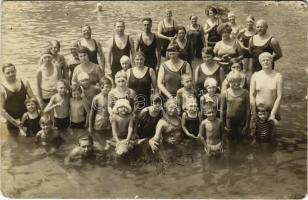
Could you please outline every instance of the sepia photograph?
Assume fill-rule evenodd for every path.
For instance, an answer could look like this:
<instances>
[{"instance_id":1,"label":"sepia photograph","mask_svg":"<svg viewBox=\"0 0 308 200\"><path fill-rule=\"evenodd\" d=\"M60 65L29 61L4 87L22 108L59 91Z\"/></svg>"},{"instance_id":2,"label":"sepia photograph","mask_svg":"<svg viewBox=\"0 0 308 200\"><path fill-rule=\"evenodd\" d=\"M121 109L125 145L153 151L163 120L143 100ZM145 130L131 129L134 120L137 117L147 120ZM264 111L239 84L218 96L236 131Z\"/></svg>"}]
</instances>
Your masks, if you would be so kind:
<instances>
[{"instance_id":1,"label":"sepia photograph","mask_svg":"<svg viewBox=\"0 0 308 200\"><path fill-rule=\"evenodd\" d=\"M308 17L306 1L38 1L21 1L1 0L0 87L0 199L59 198L85 199L304 199L307 192L307 115L308 87L307 83L308 67L307 37Z\"/></svg>"}]
</instances>

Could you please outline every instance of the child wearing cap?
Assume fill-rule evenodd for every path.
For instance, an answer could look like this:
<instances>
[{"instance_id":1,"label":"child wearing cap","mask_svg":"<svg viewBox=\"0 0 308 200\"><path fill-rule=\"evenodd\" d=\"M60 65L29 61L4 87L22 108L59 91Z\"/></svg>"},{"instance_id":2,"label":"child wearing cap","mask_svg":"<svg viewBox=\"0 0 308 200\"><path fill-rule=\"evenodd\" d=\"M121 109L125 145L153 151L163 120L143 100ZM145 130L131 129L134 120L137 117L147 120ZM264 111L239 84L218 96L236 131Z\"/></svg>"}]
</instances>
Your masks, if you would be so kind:
<instances>
[{"instance_id":1,"label":"child wearing cap","mask_svg":"<svg viewBox=\"0 0 308 200\"><path fill-rule=\"evenodd\" d=\"M190 138L197 139L200 122L200 115L198 111L198 109L197 100L193 97L191 97L186 100L185 109L184 113L183 111L181 122L183 131L185 134L184 133L184 138Z\"/></svg>"},{"instance_id":2,"label":"child wearing cap","mask_svg":"<svg viewBox=\"0 0 308 200\"><path fill-rule=\"evenodd\" d=\"M90 108L91 106L92 101L95 96L100 93L100 89L98 87L91 84L90 83L90 79L89 75L85 72L81 72L77 77L78 83L81 87L82 91L82 97L85 101L88 107Z\"/></svg>"},{"instance_id":3,"label":"child wearing cap","mask_svg":"<svg viewBox=\"0 0 308 200\"><path fill-rule=\"evenodd\" d=\"M250 111L249 92L245 89L241 88L240 86L242 79L240 72L233 72L228 77L228 81L231 87L221 94L221 111L220 116L223 123L227 132L227 135L230 140L241 140L247 133L249 127Z\"/></svg>"},{"instance_id":4,"label":"child wearing cap","mask_svg":"<svg viewBox=\"0 0 308 200\"><path fill-rule=\"evenodd\" d=\"M134 100L136 95L135 91L127 87L127 73L122 70L122 71L117 72L115 76L115 83L116 87L111 90L108 95L108 111L111 116L113 113L113 108L116 102L120 99L124 99L129 100L131 108L134 104Z\"/></svg>"},{"instance_id":5,"label":"child wearing cap","mask_svg":"<svg viewBox=\"0 0 308 200\"><path fill-rule=\"evenodd\" d=\"M198 138L199 137L204 146L205 153L209 156L218 155L222 153L223 151L223 146L224 136L223 125L220 119L217 118L216 115L217 110L215 106L208 105L206 112L207 118L202 121L199 130Z\"/></svg>"},{"instance_id":6,"label":"child wearing cap","mask_svg":"<svg viewBox=\"0 0 308 200\"><path fill-rule=\"evenodd\" d=\"M216 79L212 78L207 78L204 82L204 88L206 89L207 93L202 96L201 95L200 102L201 112L203 117L205 118L206 116L206 104L211 101L216 108L217 114L217 116L219 116L220 102L220 96L217 92L217 83Z\"/></svg>"},{"instance_id":7,"label":"child wearing cap","mask_svg":"<svg viewBox=\"0 0 308 200\"><path fill-rule=\"evenodd\" d=\"M196 92L193 86L192 74L186 74L186 73L181 76L181 82L183 86L183 87L178 90L177 89L177 93L176 97L178 101L179 106L183 109L181 110L185 110L185 107L187 99L193 97L191 98L195 98L196 96Z\"/></svg>"},{"instance_id":8,"label":"child wearing cap","mask_svg":"<svg viewBox=\"0 0 308 200\"><path fill-rule=\"evenodd\" d=\"M50 52L50 50L45 50L47 51L44 51L39 61L39 67L36 76L37 88L37 92L40 105L43 110L48 103L49 103L50 99L53 95L57 93L57 82L61 76L59 75L57 66L52 62L52 56Z\"/></svg>"}]
</instances>

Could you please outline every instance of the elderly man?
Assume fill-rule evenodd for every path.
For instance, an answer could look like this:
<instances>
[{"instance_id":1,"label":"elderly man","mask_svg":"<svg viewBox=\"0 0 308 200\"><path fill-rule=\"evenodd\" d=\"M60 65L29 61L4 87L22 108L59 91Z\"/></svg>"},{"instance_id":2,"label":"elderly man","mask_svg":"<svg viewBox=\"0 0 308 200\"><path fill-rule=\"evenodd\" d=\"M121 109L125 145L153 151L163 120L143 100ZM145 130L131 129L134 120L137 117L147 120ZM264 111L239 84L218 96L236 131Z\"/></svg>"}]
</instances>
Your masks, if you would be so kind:
<instances>
[{"instance_id":1,"label":"elderly man","mask_svg":"<svg viewBox=\"0 0 308 200\"><path fill-rule=\"evenodd\" d=\"M124 55L129 56L127 57L133 58L135 53L134 44L132 38L125 34L125 23L122 21L116 21L114 25L115 29L115 33L114 35L108 42L107 54L106 59L106 73L112 75L112 78L114 78L115 74L122 69L120 62L121 57Z\"/></svg>"},{"instance_id":2,"label":"elderly man","mask_svg":"<svg viewBox=\"0 0 308 200\"><path fill-rule=\"evenodd\" d=\"M279 60L282 56L282 52L278 41L272 36L267 34L268 25L266 21L261 19L262 20L258 20L256 24L257 34L252 37L251 38L249 44L249 50L252 56L253 61L252 70L251 68L252 73L253 73L262 69L261 64L260 64L258 59L260 54L264 52L268 52L272 54L273 56L273 61ZM273 66L274 66L274 62L273 62Z\"/></svg>"}]
</instances>

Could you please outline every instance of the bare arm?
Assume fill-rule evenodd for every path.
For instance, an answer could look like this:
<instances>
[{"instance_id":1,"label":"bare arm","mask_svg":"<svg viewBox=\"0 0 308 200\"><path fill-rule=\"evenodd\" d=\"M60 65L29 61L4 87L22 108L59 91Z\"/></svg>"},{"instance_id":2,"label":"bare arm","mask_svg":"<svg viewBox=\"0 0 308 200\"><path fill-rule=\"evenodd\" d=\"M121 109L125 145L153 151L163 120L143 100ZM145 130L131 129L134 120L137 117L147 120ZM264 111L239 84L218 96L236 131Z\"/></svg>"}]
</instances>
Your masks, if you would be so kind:
<instances>
[{"instance_id":1,"label":"bare arm","mask_svg":"<svg viewBox=\"0 0 308 200\"><path fill-rule=\"evenodd\" d=\"M97 43L97 49L98 47L97 51L98 50L97 52L100 59L100 64L101 64L100 66L102 70L102 71L104 75L105 67L105 59L102 49L101 45L98 41Z\"/></svg>"},{"instance_id":2,"label":"bare arm","mask_svg":"<svg viewBox=\"0 0 308 200\"><path fill-rule=\"evenodd\" d=\"M113 113L112 107L114 102L113 103L114 99L113 101L113 95L110 91L108 94L108 109L109 115L112 115Z\"/></svg>"},{"instance_id":3,"label":"bare arm","mask_svg":"<svg viewBox=\"0 0 308 200\"><path fill-rule=\"evenodd\" d=\"M209 25L207 22L204 26L204 30L203 28L204 32L204 34L208 34L215 26L209 26Z\"/></svg>"},{"instance_id":4,"label":"bare arm","mask_svg":"<svg viewBox=\"0 0 308 200\"><path fill-rule=\"evenodd\" d=\"M181 123L182 128L184 132L188 137L195 138L195 136L188 131L185 125L187 117L187 114L184 112L182 116Z\"/></svg>"},{"instance_id":5,"label":"bare arm","mask_svg":"<svg viewBox=\"0 0 308 200\"><path fill-rule=\"evenodd\" d=\"M201 65L198 65L195 70L194 78L194 82L197 89L197 85L196 85L198 81L199 76L199 72Z\"/></svg>"},{"instance_id":6,"label":"bare arm","mask_svg":"<svg viewBox=\"0 0 308 200\"><path fill-rule=\"evenodd\" d=\"M129 37L130 46L131 46L130 52L131 56L131 63L134 63L133 60L135 56L135 51L133 38L131 37Z\"/></svg>"},{"instance_id":7,"label":"bare arm","mask_svg":"<svg viewBox=\"0 0 308 200\"><path fill-rule=\"evenodd\" d=\"M117 126L118 126L115 119L115 117L113 114L111 122L112 128L112 133L113 137L118 144L119 141L118 134L118 130Z\"/></svg>"},{"instance_id":8,"label":"bare arm","mask_svg":"<svg viewBox=\"0 0 308 200\"><path fill-rule=\"evenodd\" d=\"M154 93L157 93L158 89L157 88L157 80L155 71L151 68L149 68L150 72L149 70L152 83L152 86L154 90Z\"/></svg>"},{"instance_id":9,"label":"bare arm","mask_svg":"<svg viewBox=\"0 0 308 200\"><path fill-rule=\"evenodd\" d=\"M256 118L256 91L257 93L256 88L256 81L255 74L251 77L250 88L250 101L251 113L253 118Z\"/></svg>"},{"instance_id":10,"label":"bare arm","mask_svg":"<svg viewBox=\"0 0 308 200\"><path fill-rule=\"evenodd\" d=\"M133 133L134 120L132 116L129 122L128 130L127 141L130 141L131 137Z\"/></svg>"},{"instance_id":11,"label":"bare arm","mask_svg":"<svg viewBox=\"0 0 308 200\"><path fill-rule=\"evenodd\" d=\"M159 38L171 41L173 37L168 37L162 34L163 25L163 21L160 21L158 24L158 30L157 34Z\"/></svg>"},{"instance_id":12,"label":"bare arm","mask_svg":"<svg viewBox=\"0 0 308 200\"><path fill-rule=\"evenodd\" d=\"M44 112L48 113L49 112L53 110L54 108L58 106L58 105L55 100L55 96L52 96L49 103L47 105L44 110Z\"/></svg>"},{"instance_id":13,"label":"bare arm","mask_svg":"<svg viewBox=\"0 0 308 200\"><path fill-rule=\"evenodd\" d=\"M89 121L90 109L89 104L86 103L86 101L82 100L83 107L86 112L86 118L85 127L88 127L89 123Z\"/></svg>"},{"instance_id":14,"label":"bare arm","mask_svg":"<svg viewBox=\"0 0 308 200\"><path fill-rule=\"evenodd\" d=\"M153 152L156 152L154 151L158 150L159 143L162 133L164 125L165 122L163 120L159 120L159 121L156 127L155 134L149 141L149 144Z\"/></svg>"},{"instance_id":15,"label":"bare arm","mask_svg":"<svg viewBox=\"0 0 308 200\"><path fill-rule=\"evenodd\" d=\"M156 69L158 70L161 62L161 47L160 40L157 39L156 42L156 49L157 63ZM158 39L158 36L157 37Z\"/></svg>"},{"instance_id":16,"label":"bare arm","mask_svg":"<svg viewBox=\"0 0 308 200\"><path fill-rule=\"evenodd\" d=\"M280 75L277 80L277 97L274 103L274 105L271 111L270 116L271 119L275 119L275 115L276 115L279 109L281 101L282 96L283 82L282 76Z\"/></svg>"},{"instance_id":17,"label":"bare arm","mask_svg":"<svg viewBox=\"0 0 308 200\"><path fill-rule=\"evenodd\" d=\"M42 72L39 70L36 75L37 82L36 80L37 86L37 92L40 103L41 103L42 99L42 92L41 88L42 76Z\"/></svg>"},{"instance_id":18,"label":"bare arm","mask_svg":"<svg viewBox=\"0 0 308 200\"><path fill-rule=\"evenodd\" d=\"M202 122L199 127L199 132L198 137L199 137L201 141L205 148L207 146L206 143L205 139L204 139L206 136L205 121L202 121Z\"/></svg>"},{"instance_id":19,"label":"bare arm","mask_svg":"<svg viewBox=\"0 0 308 200\"><path fill-rule=\"evenodd\" d=\"M172 96L170 92L166 89L163 83L164 75L165 75L164 68L162 65L159 69L158 73L157 82L157 86L160 91L166 96L169 98L172 98Z\"/></svg>"},{"instance_id":20,"label":"bare arm","mask_svg":"<svg viewBox=\"0 0 308 200\"><path fill-rule=\"evenodd\" d=\"M96 107L97 108L96 102L96 98L94 96L92 103L92 104L89 115L88 120L89 118L89 127L88 129L90 133L91 133L93 129L94 123L95 120L94 120L97 113Z\"/></svg>"},{"instance_id":21,"label":"bare arm","mask_svg":"<svg viewBox=\"0 0 308 200\"><path fill-rule=\"evenodd\" d=\"M137 37L136 42L135 51L138 52L140 47L140 40L141 34L138 34Z\"/></svg>"},{"instance_id":22,"label":"bare arm","mask_svg":"<svg viewBox=\"0 0 308 200\"><path fill-rule=\"evenodd\" d=\"M274 58L273 56L274 61L277 61L278 60L283 56L281 48L278 41L274 38L272 38L271 41L271 47L273 48L274 54Z\"/></svg>"},{"instance_id":23,"label":"bare arm","mask_svg":"<svg viewBox=\"0 0 308 200\"><path fill-rule=\"evenodd\" d=\"M111 38L108 42L106 57L106 63L105 74L109 74L110 76L111 72L111 68L112 52L113 42L113 38Z\"/></svg>"}]
</instances>

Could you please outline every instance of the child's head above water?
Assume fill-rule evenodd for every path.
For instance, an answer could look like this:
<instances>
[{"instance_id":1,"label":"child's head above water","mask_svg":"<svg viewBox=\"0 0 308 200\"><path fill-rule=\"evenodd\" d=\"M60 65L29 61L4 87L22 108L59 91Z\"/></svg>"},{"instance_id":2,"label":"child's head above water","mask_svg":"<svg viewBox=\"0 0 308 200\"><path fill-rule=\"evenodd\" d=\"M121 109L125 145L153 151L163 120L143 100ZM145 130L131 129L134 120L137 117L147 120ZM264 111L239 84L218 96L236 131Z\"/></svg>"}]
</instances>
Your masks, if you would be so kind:
<instances>
[{"instance_id":1,"label":"child's head above water","mask_svg":"<svg viewBox=\"0 0 308 200\"><path fill-rule=\"evenodd\" d=\"M191 88L192 86L192 76L189 74L186 73L182 75L181 78L181 82L185 88Z\"/></svg>"},{"instance_id":2,"label":"child's head above water","mask_svg":"<svg viewBox=\"0 0 308 200\"><path fill-rule=\"evenodd\" d=\"M267 120L269 117L270 110L265 106L266 105L262 103L258 105L257 106L257 115L259 119L263 120Z\"/></svg>"},{"instance_id":3,"label":"child's head above water","mask_svg":"<svg viewBox=\"0 0 308 200\"><path fill-rule=\"evenodd\" d=\"M38 101L34 98L27 98L25 101L25 105L27 109L29 112L34 111L39 109L39 105Z\"/></svg>"},{"instance_id":4,"label":"child's head above water","mask_svg":"<svg viewBox=\"0 0 308 200\"><path fill-rule=\"evenodd\" d=\"M218 84L216 79L212 78L207 78L204 82L204 87L208 92L211 96L212 95L216 93L217 88Z\"/></svg>"},{"instance_id":5,"label":"child's head above water","mask_svg":"<svg viewBox=\"0 0 308 200\"><path fill-rule=\"evenodd\" d=\"M128 100L126 99L121 99L117 100L113 108L113 112L116 114L120 114L124 115L128 114L132 112L132 109Z\"/></svg>"},{"instance_id":6,"label":"child's head above water","mask_svg":"<svg viewBox=\"0 0 308 200\"><path fill-rule=\"evenodd\" d=\"M94 145L93 138L89 135L81 137L78 139L78 143L81 151L81 154L86 156L90 154L93 150L93 143Z\"/></svg>"},{"instance_id":7,"label":"child's head above water","mask_svg":"<svg viewBox=\"0 0 308 200\"><path fill-rule=\"evenodd\" d=\"M124 55L123 55L120 60L120 63L123 70L125 71L130 68L131 64L130 59L128 56Z\"/></svg>"}]
</instances>

